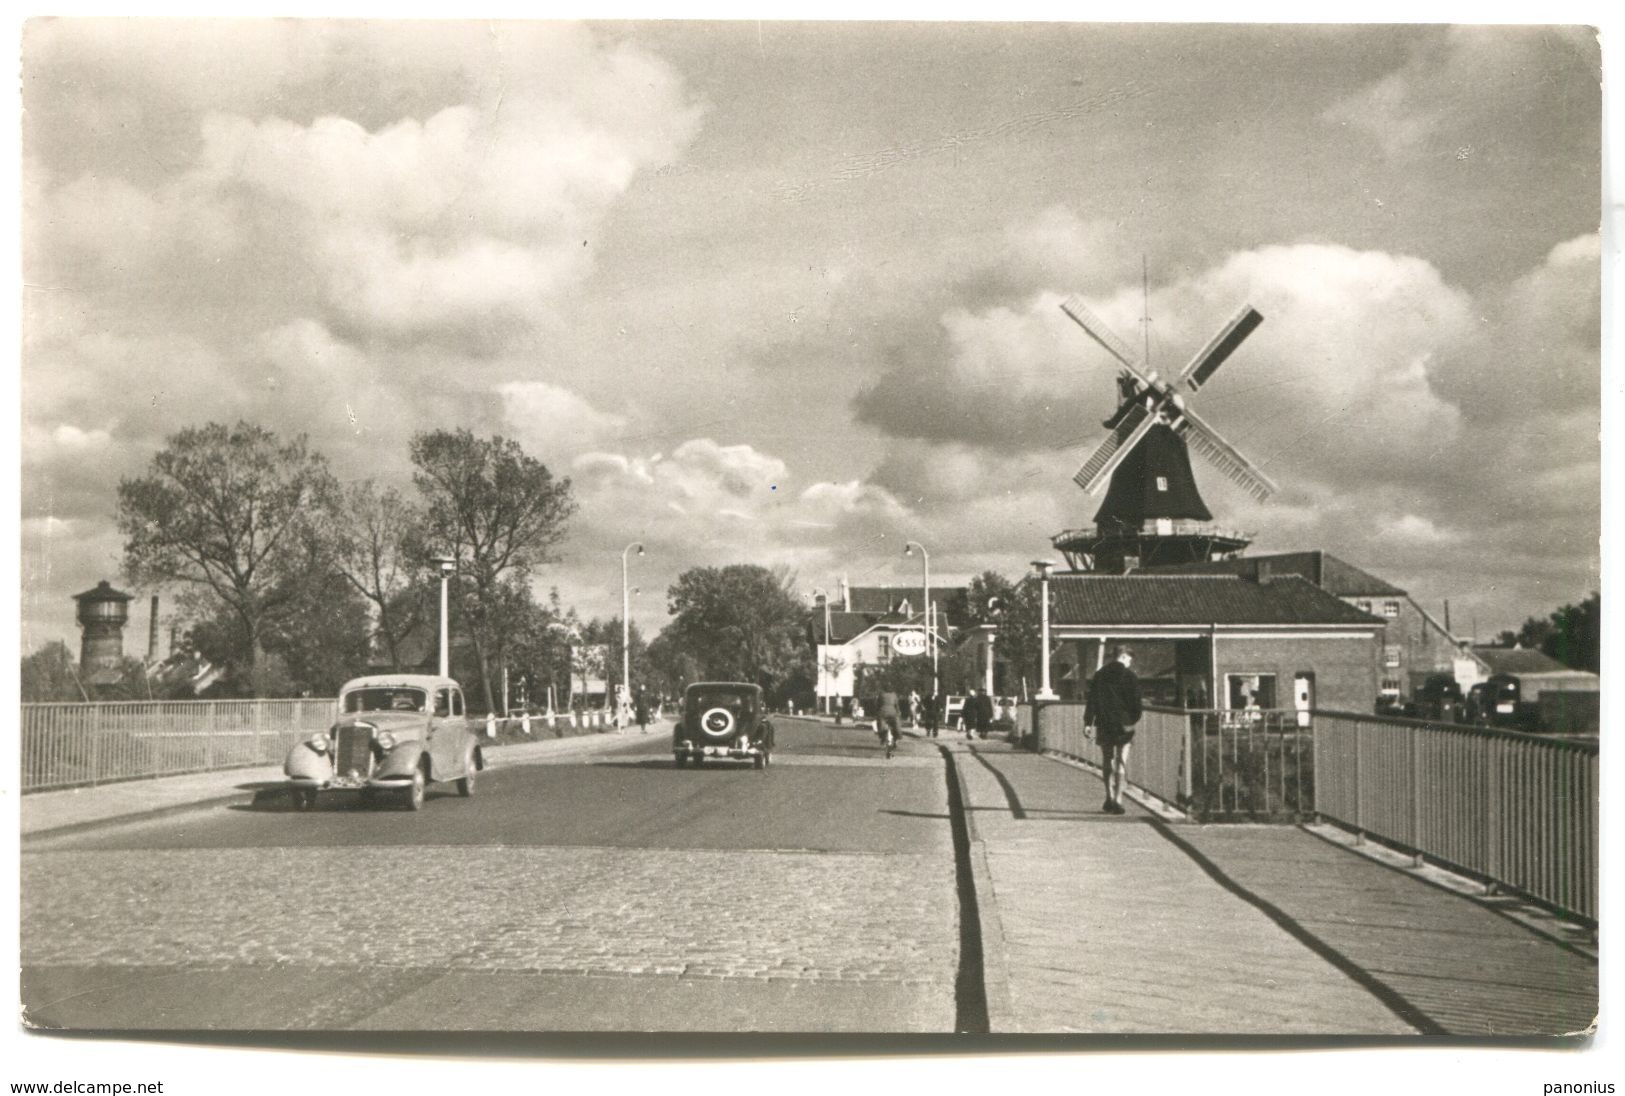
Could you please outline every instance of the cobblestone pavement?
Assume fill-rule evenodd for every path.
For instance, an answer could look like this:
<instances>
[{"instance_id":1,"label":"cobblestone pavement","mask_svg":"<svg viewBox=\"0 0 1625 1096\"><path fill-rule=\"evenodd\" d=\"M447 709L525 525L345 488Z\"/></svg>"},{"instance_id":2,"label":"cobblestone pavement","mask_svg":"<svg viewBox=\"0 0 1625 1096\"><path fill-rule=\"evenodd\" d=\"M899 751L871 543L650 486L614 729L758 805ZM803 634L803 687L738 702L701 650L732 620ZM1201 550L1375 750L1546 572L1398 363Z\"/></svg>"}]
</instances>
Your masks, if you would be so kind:
<instances>
[{"instance_id":1,"label":"cobblestone pavement","mask_svg":"<svg viewBox=\"0 0 1625 1096\"><path fill-rule=\"evenodd\" d=\"M869 833L874 846L799 851L798 847L753 847L748 828L728 847L610 847L588 844L477 844L460 834L454 844L209 845L205 835L263 828L282 817L230 809L97 834L40 839L21 855L21 926L24 997L30 1022L73 1027L412 1028L507 1030L953 1030L958 954L956 878L939 760L934 774L899 764L895 779L869 783L844 766L827 777L862 814L838 841ZM652 784L637 766L607 772L592 765L604 787L672 797L691 813L708 804L710 828L755 818L772 774L702 782L703 773L663 774ZM928 814L895 816L868 798L886 787L917 801ZM503 804L533 818L535 800L499 788L469 804L487 810ZM462 819L452 810L407 817L429 841ZM628 801L605 793L599 806L604 819L626 819ZM782 790L813 793L818 774L800 767ZM932 827L929 839L888 840L889 827L915 831ZM320 813L290 820L340 825L344 817ZM659 816L672 808L648 801L638 809ZM363 813L358 820L384 826L393 819ZM813 821L790 800L779 809Z\"/></svg>"},{"instance_id":2,"label":"cobblestone pavement","mask_svg":"<svg viewBox=\"0 0 1625 1096\"><path fill-rule=\"evenodd\" d=\"M699 977L796 978L951 983L954 976L953 864L939 857L567 848L502 849L406 847L381 858L370 849L322 850L318 869L309 852L282 849L165 851L136 854L61 852L23 856L22 957L25 964L347 965ZM404 883L402 866L410 864L412 884Z\"/></svg>"}]
</instances>

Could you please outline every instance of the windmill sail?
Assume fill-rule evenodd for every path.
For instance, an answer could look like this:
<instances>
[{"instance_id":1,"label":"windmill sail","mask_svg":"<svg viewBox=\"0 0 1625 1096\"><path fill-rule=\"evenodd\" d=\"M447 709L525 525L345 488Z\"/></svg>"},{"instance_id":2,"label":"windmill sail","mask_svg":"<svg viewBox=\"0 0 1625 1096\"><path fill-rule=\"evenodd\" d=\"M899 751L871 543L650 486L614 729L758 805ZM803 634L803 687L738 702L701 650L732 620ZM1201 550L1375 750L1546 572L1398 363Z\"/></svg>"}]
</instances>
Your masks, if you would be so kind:
<instances>
[{"instance_id":1,"label":"windmill sail","mask_svg":"<svg viewBox=\"0 0 1625 1096\"><path fill-rule=\"evenodd\" d=\"M1142 363L1139 355L1119 337L1094 313L1083 304L1080 298L1074 295L1061 305L1062 310L1092 338L1125 367L1137 378L1149 386L1151 382L1141 373Z\"/></svg>"},{"instance_id":2,"label":"windmill sail","mask_svg":"<svg viewBox=\"0 0 1625 1096\"><path fill-rule=\"evenodd\" d=\"M1199 351L1180 374L1180 380L1187 384L1191 392L1195 393L1235 350L1263 321L1263 316L1248 304Z\"/></svg>"},{"instance_id":3,"label":"windmill sail","mask_svg":"<svg viewBox=\"0 0 1625 1096\"><path fill-rule=\"evenodd\" d=\"M1117 424L1075 475L1073 480L1087 491L1094 492L1158 420L1143 404L1137 403L1130 406Z\"/></svg>"},{"instance_id":4,"label":"windmill sail","mask_svg":"<svg viewBox=\"0 0 1625 1096\"><path fill-rule=\"evenodd\" d=\"M1192 411L1187 407L1183 412L1182 419L1175 428L1185 439L1189 446L1197 451L1224 474L1260 502L1264 501L1278 489L1276 484L1253 465Z\"/></svg>"}]
</instances>

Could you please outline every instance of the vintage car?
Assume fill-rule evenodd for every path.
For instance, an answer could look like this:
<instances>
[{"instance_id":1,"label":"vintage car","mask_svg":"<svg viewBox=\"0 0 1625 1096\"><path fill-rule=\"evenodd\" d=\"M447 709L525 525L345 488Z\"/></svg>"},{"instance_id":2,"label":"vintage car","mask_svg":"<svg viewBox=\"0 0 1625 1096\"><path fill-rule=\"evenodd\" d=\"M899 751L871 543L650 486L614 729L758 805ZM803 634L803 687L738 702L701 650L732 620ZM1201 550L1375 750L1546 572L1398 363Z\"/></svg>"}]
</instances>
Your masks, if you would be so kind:
<instances>
[{"instance_id":1,"label":"vintage car","mask_svg":"<svg viewBox=\"0 0 1625 1096\"><path fill-rule=\"evenodd\" d=\"M759 770L770 765L774 739L774 730L759 686L744 683L714 682L692 684L686 689L681 711L673 728L673 752L676 765L682 767L692 760L697 766L707 759L750 760Z\"/></svg>"},{"instance_id":2,"label":"vintage car","mask_svg":"<svg viewBox=\"0 0 1625 1096\"><path fill-rule=\"evenodd\" d=\"M477 772L484 768L483 753L475 730L468 720L460 687L450 678L431 675L394 674L363 677L349 681L340 690L337 720L329 731L308 736L291 749L285 763L289 794L298 810L313 807L321 790L354 793L366 801L394 792L410 810L421 810L428 783L454 781L460 796L473 796Z\"/></svg>"}]
</instances>

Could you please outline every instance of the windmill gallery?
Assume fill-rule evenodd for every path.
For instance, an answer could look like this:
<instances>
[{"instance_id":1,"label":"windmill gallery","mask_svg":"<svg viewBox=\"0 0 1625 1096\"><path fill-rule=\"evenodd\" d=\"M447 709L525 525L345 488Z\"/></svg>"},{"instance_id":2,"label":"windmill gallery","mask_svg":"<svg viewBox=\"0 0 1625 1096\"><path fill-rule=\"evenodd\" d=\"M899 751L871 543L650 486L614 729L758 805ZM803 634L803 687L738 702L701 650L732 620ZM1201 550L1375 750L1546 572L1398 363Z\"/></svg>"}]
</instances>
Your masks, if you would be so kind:
<instances>
[{"instance_id":1,"label":"windmill gallery","mask_svg":"<svg viewBox=\"0 0 1625 1096\"><path fill-rule=\"evenodd\" d=\"M1251 306L1244 307L1198 351L1170 382L1074 296L1061 306L1066 315L1119 364L1117 407L1103 423L1106 433L1073 479L1086 492L1106 492L1090 527L1061 531L1051 539L1069 566L1051 576L1052 687L1062 699L1077 699L1112 643L1132 642L1148 698L1161 703L1229 710L1282 708L1369 711L1375 700L1411 695L1431 673L1481 678L1469 652L1400 589L1319 549L1247 557L1251 536L1216 524L1192 471L1191 450L1254 498L1264 502L1277 486L1189 404L1265 319ZM987 628L976 640L1001 693L1018 693L1021 683L1007 680L997 660L995 629Z\"/></svg>"}]
</instances>

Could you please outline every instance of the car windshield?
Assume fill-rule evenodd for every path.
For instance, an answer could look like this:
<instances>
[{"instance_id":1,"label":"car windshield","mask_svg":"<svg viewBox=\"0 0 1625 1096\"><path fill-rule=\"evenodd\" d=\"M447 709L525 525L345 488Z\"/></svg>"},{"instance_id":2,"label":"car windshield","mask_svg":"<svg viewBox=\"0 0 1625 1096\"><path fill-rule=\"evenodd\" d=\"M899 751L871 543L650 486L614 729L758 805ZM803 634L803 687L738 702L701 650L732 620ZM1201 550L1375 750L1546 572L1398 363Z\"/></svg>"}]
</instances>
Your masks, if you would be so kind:
<instances>
[{"instance_id":1,"label":"car windshield","mask_svg":"<svg viewBox=\"0 0 1625 1096\"><path fill-rule=\"evenodd\" d=\"M391 711L422 712L426 706L426 693L423 689L400 687L373 687L353 690L345 695L343 709L347 713Z\"/></svg>"}]
</instances>

